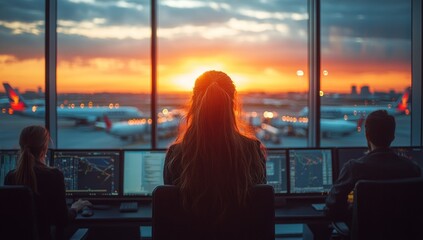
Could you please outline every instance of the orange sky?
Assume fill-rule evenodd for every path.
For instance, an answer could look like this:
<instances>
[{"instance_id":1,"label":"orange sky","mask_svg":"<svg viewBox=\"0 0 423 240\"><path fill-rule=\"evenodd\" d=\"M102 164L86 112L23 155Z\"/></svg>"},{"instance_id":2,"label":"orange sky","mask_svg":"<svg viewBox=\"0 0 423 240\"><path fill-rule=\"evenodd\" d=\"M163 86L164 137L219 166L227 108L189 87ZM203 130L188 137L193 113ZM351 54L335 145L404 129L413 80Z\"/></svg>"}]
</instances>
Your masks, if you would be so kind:
<instances>
[{"instance_id":1,"label":"orange sky","mask_svg":"<svg viewBox=\"0 0 423 240\"><path fill-rule=\"evenodd\" d=\"M269 62L264 64L243 63L235 56L220 56L219 58L203 57L191 57L175 59L168 63L158 65L158 88L159 92L191 91L196 77L205 71L210 69L221 70L229 74L236 84L238 91L250 91L283 92L288 91L303 92L308 90L308 79L306 71L303 77L296 74L298 70L306 70L295 63L291 65L274 63ZM61 61L58 68L58 92L83 92L87 93L100 92L129 92L134 93L149 92L151 88L150 63L146 61L131 59L124 59L92 58L83 64L77 61L69 62ZM352 63L332 63L323 61L322 66L335 66L327 69L328 74L322 77L322 90L329 92L349 92L353 84L359 88L364 85L370 86L370 91L386 91L393 90L400 92L411 84L411 70L408 65L402 66L395 65L365 64L353 67ZM0 60L1 82L9 82L12 86L20 89L20 91L35 90L40 86L44 86L44 59L31 59L18 61L11 56L1 55Z\"/></svg>"}]
</instances>

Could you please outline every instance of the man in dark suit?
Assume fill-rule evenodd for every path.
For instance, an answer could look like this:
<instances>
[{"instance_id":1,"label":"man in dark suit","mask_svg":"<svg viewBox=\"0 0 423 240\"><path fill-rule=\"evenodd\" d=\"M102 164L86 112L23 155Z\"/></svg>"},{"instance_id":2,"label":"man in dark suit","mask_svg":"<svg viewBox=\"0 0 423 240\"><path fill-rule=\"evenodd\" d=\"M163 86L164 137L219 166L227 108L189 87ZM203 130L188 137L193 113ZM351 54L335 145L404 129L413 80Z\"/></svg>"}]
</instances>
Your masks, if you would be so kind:
<instances>
[{"instance_id":1,"label":"man in dark suit","mask_svg":"<svg viewBox=\"0 0 423 240\"><path fill-rule=\"evenodd\" d=\"M389 115L386 110L378 110L369 114L365 123L365 131L369 152L364 156L358 159L351 159L341 169L339 177L332 187L326 200L325 214L335 220L340 220L351 223L351 215L350 204L348 201L348 196L353 189L357 181L362 180L387 180L420 177L421 173L420 167L414 162L408 159L398 156L390 147L391 142L395 139L395 125L396 125L394 117Z\"/></svg>"}]
</instances>

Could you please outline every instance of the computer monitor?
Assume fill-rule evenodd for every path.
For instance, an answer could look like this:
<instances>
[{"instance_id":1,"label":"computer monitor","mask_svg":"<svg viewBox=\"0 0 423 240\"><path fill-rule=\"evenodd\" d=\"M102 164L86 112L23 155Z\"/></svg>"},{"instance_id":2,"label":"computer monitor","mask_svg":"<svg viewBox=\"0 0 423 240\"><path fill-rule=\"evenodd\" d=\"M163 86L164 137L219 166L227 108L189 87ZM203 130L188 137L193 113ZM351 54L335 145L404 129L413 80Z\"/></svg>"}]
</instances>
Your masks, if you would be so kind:
<instances>
[{"instance_id":1,"label":"computer monitor","mask_svg":"<svg viewBox=\"0 0 423 240\"><path fill-rule=\"evenodd\" d=\"M64 174L66 189L66 196L71 197L107 197L118 196L120 192L120 178L119 173L121 157L120 158L121 152L117 150L54 150L52 156L53 166L58 168Z\"/></svg>"},{"instance_id":2,"label":"computer monitor","mask_svg":"<svg viewBox=\"0 0 423 240\"><path fill-rule=\"evenodd\" d=\"M421 147L392 147L392 148L397 154L406 158L414 161L419 165L423 173L423 148Z\"/></svg>"},{"instance_id":3,"label":"computer monitor","mask_svg":"<svg viewBox=\"0 0 423 240\"><path fill-rule=\"evenodd\" d=\"M330 190L333 181L332 168L332 149L290 149L288 154L289 158L290 189L290 193L295 194L325 194Z\"/></svg>"},{"instance_id":4,"label":"computer monitor","mask_svg":"<svg viewBox=\"0 0 423 240\"><path fill-rule=\"evenodd\" d=\"M123 167L123 197L129 197L152 196L152 193L156 186L163 185L163 170L166 150L124 150Z\"/></svg>"},{"instance_id":5,"label":"computer monitor","mask_svg":"<svg viewBox=\"0 0 423 240\"><path fill-rule=\"evenodd\" d=\"M267 184L273 186L275 194L287 193L287 183L288 181L286 168L287 150L268 149L267 151L266 166L266 170Z\"/></svg>"},{"instance_id":6,"label":"computer monitor","mask_svg":"<svg viewBox=\"0 0 423 240\"><path fill-rule=\"evenodd\" d=\"M368 151L368 147L344 147L340 148L336 148L336 157L337 158L335 170L335 178L337 179L341 170L345 163L352 159L357 159L362 157L366 155Z\"/></svg>"},{"instance_id":7,"label":"computer monitor","mask_svg":"<svg viewBox=\"0 0 423 240\"><path fill-rule=\"evenodd\" d=\"M0 186L3 186L5 177L10 170L16 169L20 153L20 151L16 149L14 150L0 150ZM50 151L49 149L48 151L45 160L47 166L49 165Z\"/></svg>"},{"instance_id":8,"label":"computer monitor","mask_svg":"<svg viewBox=\"0 0 423 240\"><path fill-rule=\"evenodd\" d=\"M14 169L16 168L19 155L19 151L17 150L0 150L0 186L3 186L5 177L9 171Z\"/></svg>"}]
</instances>

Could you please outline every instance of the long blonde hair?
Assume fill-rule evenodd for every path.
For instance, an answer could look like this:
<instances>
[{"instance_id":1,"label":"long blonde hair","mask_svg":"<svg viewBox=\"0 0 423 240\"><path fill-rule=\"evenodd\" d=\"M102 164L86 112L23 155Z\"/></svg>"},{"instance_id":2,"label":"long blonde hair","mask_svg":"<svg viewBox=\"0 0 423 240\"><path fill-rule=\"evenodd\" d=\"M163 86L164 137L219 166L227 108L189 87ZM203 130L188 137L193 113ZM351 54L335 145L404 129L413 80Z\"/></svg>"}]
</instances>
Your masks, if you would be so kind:
<instances>
[{"instance_id":1,"label":"long blonde hair","mask_svg":"<svg viewBox=\"0 0 423 240\"><path fill-rule=\"evenodd\" d=\"M200 213L204 210L204 204L208 203L207 210L216 211L223 216L228 210L230 202L241 206L245 204L252 185L265 181L265 168L263 159L264 151L259 148L260 144L249 129L240 119L235 86L229 76L219 71L207 71L197 78L186 118L185 128L181 130L175 142L181 147L176 148L168 166L169 172L177 164L183 168L180 176L175 183L180 188L184 206Z\"/></svg>"},{"instance_id":2,"label":"long blonde hair","mask_svg":"<svg viewBox=\"0 0 423 240\"><path fill-rule=\"evenodd\" d=\"M20 154L17 167L15 171L15 180L16 184L20 185L24 185L29 187L34 191L32 192L38 193L36 176L34 171L34 167L37 162L43 163L44 158L47 151L50 138L49 132L44 127L40 126L29 126L24 128L21 132L19 141L20 147Z\"/></svg>"}]
</instances>

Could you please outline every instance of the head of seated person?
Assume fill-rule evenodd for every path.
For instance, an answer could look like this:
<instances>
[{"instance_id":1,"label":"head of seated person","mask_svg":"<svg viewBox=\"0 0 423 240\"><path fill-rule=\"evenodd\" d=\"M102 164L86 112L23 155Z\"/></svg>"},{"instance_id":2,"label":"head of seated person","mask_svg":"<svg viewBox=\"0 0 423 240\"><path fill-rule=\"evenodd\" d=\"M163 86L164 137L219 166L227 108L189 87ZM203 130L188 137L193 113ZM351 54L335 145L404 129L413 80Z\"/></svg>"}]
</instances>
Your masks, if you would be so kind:
<instances>
[{"instance_id":1,"label":"head of seated person","mask_svg":"<svg viewBox=\"0 0 423 240\"><path fill-rule=\"evenodd\" d=\"M394 117L388 114L386 110L378 110L369 114L366 119L365 124L365 129L366 137L369 149L372 150L380 148L389 148L392 142L395 138L395 131L396 125Z\"/></svg>"}]
</instances>

